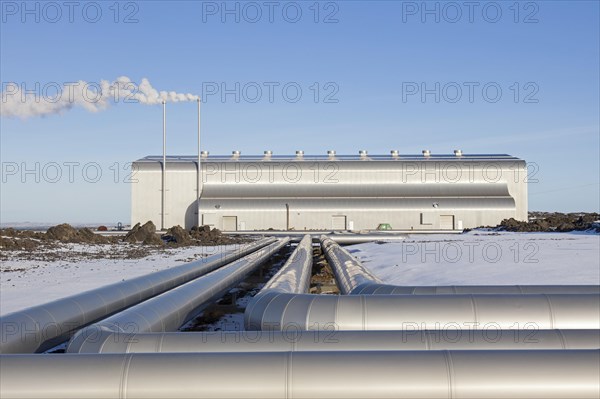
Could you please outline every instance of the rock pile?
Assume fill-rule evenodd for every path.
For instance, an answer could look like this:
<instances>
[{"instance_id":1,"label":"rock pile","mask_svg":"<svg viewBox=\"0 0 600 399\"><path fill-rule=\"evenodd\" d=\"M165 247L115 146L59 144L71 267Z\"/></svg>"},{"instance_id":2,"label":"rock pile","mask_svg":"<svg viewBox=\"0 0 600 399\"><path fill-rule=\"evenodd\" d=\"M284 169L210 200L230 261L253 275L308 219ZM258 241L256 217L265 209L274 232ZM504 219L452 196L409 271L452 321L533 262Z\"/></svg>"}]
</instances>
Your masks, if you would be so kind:
<instances>
[{"instance_id":1,"label":"rock pile","mask_svg":"<svg viewBox=\"0 0 600 399\"><path fill-rule=\"evenodd\" d=\"M41 242L37 240L26 238L11 237L5 236L2 229L2 236L0 236L0 247L3 251L6 250L32 250L41 245Z\"/></svg>"},{"instance_id":2,"label":"rock pile","mask_svg":"<svg viewBox=\"0 0 600 399\"><path fill-rule=\"evenodd\" d=\"M108 238L94 233L88 228L75 229L75 228L68 224L64 223L56 226L50 227L46 233L46 239L54 240L71 243L84 243L105 244L109 243Z\"/></svg>"},{"instance_id":3,"label":"rock pile","mask_svg":"<svg viewBox=\"0 0 600 399\"><path fill-rule=\"evenodd\" d=\"M164 244L160 237L156 233L156 227L150 220L143 225L139 223L132 227L130 231L127 233L123 239L123 241L130 243L142 243L146 245L164 245Z\"/></svg>"},{"instance_id":4,"label":"rock pile","mask_svg":"<svg viewBox=\"0 0 600 399\"><path fill-rule=\"evenodd\" d=\"M234 244L248 242L243 238L225 235L219 230L215 228L212 229L208 226L204 225L199 228L195 226L191 229L191 237L197 241L199 245L206 245L210 246Z\"/></svg>"},{"instance_id":5,"label":"rock pile","mask_svg":"<svg viewBox=\"0 0 600 399\"><path fill-rule=\"evenodd\" d=\"M498 227L501 230L515 232L558 232L581 231L594 230L600 233L600 214L596 213L570 213L568 214L560 213L530 212L529 222L518 221L513 218L503 220Z\"/></svg>"},{"instance_id":6,"label":"rock pile","mask_svg":"<svg viewBox=\"0 0 600 399\"><path fill-rule=\"evenodd\" d=\"M162 247L166 245L173 247L181 247L198 245L211 246L234 244L248 242L246 238L224 235L217 229L212 229L208 226L194 227L188 232L180 226L174 226L169 229L161 236L152 222L149 221L142 225L138 223L124 236L105 236L95 233L88 228L77 228L65 223L51 227L44 233L27 230L18 230L10 228L0 229L0 249L5 250L21 250L32 251L38 247L51 248L57 247L59 243L105 244L130 243Z\"/></svg>"},{"instance_id":7,"label":"rock pile","mask_svg":"<svg viewBox=\"0 0 600 399\"><path fill-rule=\"evenodd\" d=\"M192 244L192 239L189 233L184 229L178 225L170 228L162 237L162 238L166 243L178 246L188 246Z\"/></svg>"},{"instance_id":8,"label":"rock pile","mask_svg":"<svg viewBox=\"0 0 600 399\"><path fill-rule=\"evenodd\" d=\"M156 233L156 226L150 221L142 225L136 224L125 237L124 241L132 243L141 243L149 245L161 245L166 244L172 247L179 247L197 245L202 245L211 246L233 244L247 242L242 238L223 235L220 230L205 225L199 228L194 226L189 232L179 225L174 226L168 229L160 238Z\"/></svg>"}]
</instances>

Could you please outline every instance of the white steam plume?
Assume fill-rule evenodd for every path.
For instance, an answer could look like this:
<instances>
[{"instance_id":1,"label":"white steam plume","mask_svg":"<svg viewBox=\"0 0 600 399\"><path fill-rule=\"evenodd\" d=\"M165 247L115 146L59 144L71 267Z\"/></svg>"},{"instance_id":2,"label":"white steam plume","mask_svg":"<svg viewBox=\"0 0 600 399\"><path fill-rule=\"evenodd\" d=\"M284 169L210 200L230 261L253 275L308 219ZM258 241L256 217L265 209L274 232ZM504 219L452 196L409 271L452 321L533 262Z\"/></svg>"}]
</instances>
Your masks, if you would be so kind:
<instances>
[{"instance_id":1,"label":"white steam plume","mask_svg":"<svg viewBox=\"0 0 600 399\"><path fill-rule=\"evenodd\" d=\"M61 84L53 83L28 85L11 82L2 84L0 111L0 117L14 117L25 119L32 117L59 114L78 106L92 112L102 111L111 105L120 102L128 104L137 103L150 105L159 104L163 101L170 102L177 102L196 101L199 97L195 95L178 93L171 91L159 91L152 87L148 79L144 78L137 84L127 77L123 76L112 82L103 80L98 83L93 83L82 81Z\"/></svg>"}]
</instances>

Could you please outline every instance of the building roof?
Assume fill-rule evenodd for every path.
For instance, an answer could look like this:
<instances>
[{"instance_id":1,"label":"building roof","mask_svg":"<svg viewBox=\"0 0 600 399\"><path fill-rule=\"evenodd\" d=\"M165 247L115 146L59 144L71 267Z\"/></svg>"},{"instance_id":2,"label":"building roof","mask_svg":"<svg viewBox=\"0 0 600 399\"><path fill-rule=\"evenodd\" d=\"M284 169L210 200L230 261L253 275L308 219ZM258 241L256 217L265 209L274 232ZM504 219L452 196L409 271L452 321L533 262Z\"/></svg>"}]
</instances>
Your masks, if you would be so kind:
<instances>
[{"instance_id":1,"label":"building roof","mask_svg":"<svg viewBox=\"0 0 600 399\"><path fill-rule=\"evenodd\" d=\"M416 154L400 154L396 156L389 155L336 155L332 157L328 155L304 155L300 158L295 155L241 155L237 156L229 155L210 155L202 158L202 161L211 162L240 161L250 162L273 161L362 161L468 161L517 161L521 159L507 154L462 154L460 157L453 154L433 154L427 156ZM180 162L184 163L197 161L197 155L167 155L167 162ZM162 162L162 155L150 155L135 161L138 162Z\"/></svg>"}]
</instances>

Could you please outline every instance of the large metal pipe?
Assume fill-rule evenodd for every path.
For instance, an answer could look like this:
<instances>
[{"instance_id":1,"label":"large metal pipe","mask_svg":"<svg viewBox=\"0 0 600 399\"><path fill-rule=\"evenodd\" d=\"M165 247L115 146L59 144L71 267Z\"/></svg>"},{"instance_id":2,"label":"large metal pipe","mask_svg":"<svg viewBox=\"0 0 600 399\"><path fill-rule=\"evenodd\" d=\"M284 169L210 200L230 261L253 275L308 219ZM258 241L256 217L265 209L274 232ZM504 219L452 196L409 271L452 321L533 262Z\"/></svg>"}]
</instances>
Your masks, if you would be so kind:
<instances>
[{"instance_id":1,"label":"large metal pipe","mask_svg":"<svg viewBox=\"0 0 600 399\"><path fill-rule=\"evenodd\" d=\"M322 249L328 262L332 269L340 292L345 295L351 293L356 287L367 284L380 283L382 282L366 268L353 256L346 250L326 236L321 236L320 240Z\"/></svg>"},{"instance_id":2,"label":"large metal pipe","mask_svg":"<svg viewBox=\"0 0 600 399\"><path fill-rule=\"evenodd\" d=\"M274 238L260 240L225 253L218 254L186 264L81 293L0 317L0 353L26 353L43 352L67 340L72 333L80 328L121 310L199 277L276 241Z\"/></svg>"},{"instance_id":3,"label":"large metal pipe","mask_svg":"<svg viewBox=\"0 0 600 399\"><path fill-rule=\"evenodd\" d=\"M306 293L310 285L313 255L312 250L312 240L309 235L305 235L284 265L265 285L257 295L263 294L267 292Z\"/></svg>"},{"instance_id":4,"label":"large metal pipe","mask_svg":"<svg viewBox=\"0 0 600 399\"><path fill-rule=\"evenodd\" d=\"M385 295L404 294L425 295L448 294L600 294L600 285L501 285L497 286L491 285L463 286L400 286L372 283L368 283L357 287L349 294L356 295Z\"/></svg>"},{"instance_id":5,"label":"large metal pipe","mask_svg":"<svg viewBox=\"0 0 600 399\"><path fill-rule=\"evenodd\" d=\"M600 387L600 350L543 350L493 351L411 351L215 353L121 354L67 354L60 356L22 355L5 355L0 358L0 395L3 399L70 398L84 399L91 398L213 398L345 398L454 398L597 398Z\"/></svg>"},{"instance_id":6,"label":"large metal pipe","mask_svg":"<svg viewBox=\"0 0 600 399\"><path fill-rule=\"evenodd\" d=\"M103 330L126 333L160 332L175 331L215 300L219 298L231 288L239 283L248 275L260 266L270 257L288 243L289 239L278 239L277 241L221 268L114 315L106 319L85 328L76 333L69 343L69 351L79 351L75 349L89 336L94 336Z\"/></svg>"},{"instance_id":7,"label":"large metal pipe","mask_svg":"<svg viewBox=\"0 0 600 399\"><path fill-rule=\"evenodd\" d=\"M323 251L334 273L338 286L343 294L361 295L402 294L420 294L425 295L448 294L600 294L600 285L536 285L462 286L400 286L384 284L357 259L345 249L326 236L321 236L320 240Z\"/></svg>"},{"instance_id":8,"label":"large metal pipe","mask_svg":"<svg viewBox=\"0 0 600 399\"><path fill-rule=\"evenodd\" d=\"M299 242L305 234L311 234L314 243L319 243L322 235L341 245L348 245L366 243L375 241L398 242L405 240L407 236L406 232L402 233L396 232L385 232L359 233L336 233L329 231L307 231L289 230L277 231L265 230L263 231L241 231L223 232L223 234L230 235L239 235L241 234L250 236L254 235L278 237L290 236L292 242ZM452 231L439 231L436 233L452 233Z\"/></svg>"},{"instance_id":9,"label":"large metal pipe","mask_svg":"<svg viewBox=\"0 0 600 399\"><path fill-rule=\"evenodd\" d=\"M310 330L396 330L483 329L489 328L510 330L527 328L546 329L600 329L600 294L584 294L498 295L494 294L476 295L457 294L453 295L321 295L273 293L266 293L256 300L251 308L246 308L245 325L247 330L285 330L289 329Z\"/></svg>"},{"instance_id":10,"label":"large metal pipe","mask_svg":"<svg viewBox=\"0 0 600 399\"><path fill-rule=\"evenodd\" d=\"M353 245L377 241L394 242L400 242L406 239L406 234L390 233L392 234L383 234L374 233L370 234L333 234L326 236L330 239L340 245ZM315 241L318 241L319 237L315 237Z\"/></svg>"},{"instance_id":11,"label":"large metal pipe","mask_svg":"<svg viewBox=\"0 0 600 399\"><path fill-rule=\"evenodd\" d=\"M77 348L77 353L172 353L247 352L368 351L431 350L506 350L591 349L600 349L600 330L489 330L388 331L241 331L176 333L130 334L117 333L106 330L88 338L76 348L68 348L71 354Z\"/></svg>"},{"instance_id":12,"label":"large metal pipe","mask_svg":"<svg viewBox=\"0 0 600 399\"><path fill-rule=\"evenodd\" d=\"M301 294L306 293L310 285L310 281L313 261L312 260L312 239L309 235L305 235L285 264L249 302L246 307L245 318L248 317L256 303L260 303L262 297L269 293L278 293Z\"/></svg>"}]
</instances>

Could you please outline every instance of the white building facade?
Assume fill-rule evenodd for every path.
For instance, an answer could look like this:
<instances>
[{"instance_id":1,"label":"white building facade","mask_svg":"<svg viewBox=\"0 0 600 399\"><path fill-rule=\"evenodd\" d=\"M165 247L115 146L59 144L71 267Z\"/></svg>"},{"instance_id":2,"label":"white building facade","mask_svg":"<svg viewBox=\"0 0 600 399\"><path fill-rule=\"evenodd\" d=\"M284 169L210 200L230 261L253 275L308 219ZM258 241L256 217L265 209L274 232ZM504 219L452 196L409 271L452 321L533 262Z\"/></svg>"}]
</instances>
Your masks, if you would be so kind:
<instances>
[{"instance_id":1,"label":"white building facade","mask_svg":"<svg viewBox=\"0 0 600 399\"><path fill-rule=\"evenodd\" d=\"M337 155L331 151L327 156L309 156L299 152L294 156L274 156L267 152L262 156L243 156L236 152L231 156L210 156L205 152L201 159L199 180L197 156L169 156L165 166L164 181L165 193L163 202L162 188L163 184L162 157L150 156L133 162L132 207L132 224L150 220L163 229L178 224L188 229L200 223L226 231L281 230L375 230L379 224L387 223L395 230L452 230L497 224L508 217L527 221L527 170L525 161L508 155L467 155L457 152L453 155L400 155L393 151L388 155L369 155L364 151L356 156Z\"/></svg>"}]
</instances>

